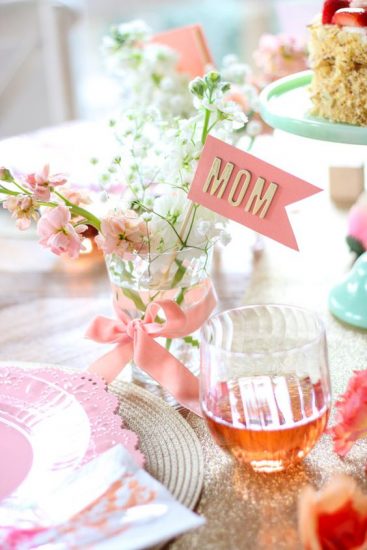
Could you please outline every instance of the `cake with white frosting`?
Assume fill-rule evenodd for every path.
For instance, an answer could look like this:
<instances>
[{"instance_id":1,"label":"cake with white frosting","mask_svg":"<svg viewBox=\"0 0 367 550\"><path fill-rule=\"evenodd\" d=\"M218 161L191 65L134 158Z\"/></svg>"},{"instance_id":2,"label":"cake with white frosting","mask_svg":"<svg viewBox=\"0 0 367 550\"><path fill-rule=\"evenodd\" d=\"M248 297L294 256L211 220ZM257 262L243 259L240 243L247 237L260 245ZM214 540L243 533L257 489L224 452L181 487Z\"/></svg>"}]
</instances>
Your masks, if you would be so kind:
<instances>
[{"instance_id":1,"label":"cake with white frosting","mask_svg":"<svg viewBox=\"0 0 367 550\"><path fill-rule=\"evenodd\" d=\"M363 126L367 126L367 0L325 0L322 13L309 27L311 36L309 45L310 53L310 65L314 72L311 86L312 114L332 121Z\"/></svg>"}]
</instances>

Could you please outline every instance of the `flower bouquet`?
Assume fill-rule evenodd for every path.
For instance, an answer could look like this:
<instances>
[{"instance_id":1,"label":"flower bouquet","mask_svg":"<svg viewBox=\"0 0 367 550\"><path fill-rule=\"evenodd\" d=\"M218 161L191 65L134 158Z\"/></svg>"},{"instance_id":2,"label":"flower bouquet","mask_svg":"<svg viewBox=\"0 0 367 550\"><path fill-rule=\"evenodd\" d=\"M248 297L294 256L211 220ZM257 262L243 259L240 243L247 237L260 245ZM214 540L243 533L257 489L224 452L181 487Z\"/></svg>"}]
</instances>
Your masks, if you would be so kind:
<instances>
[{"instance_id":1,"label":"flower bouquet","mask_svg":"<svg viewBox=\"0 0 367 550\"><path fill-rule=\"evenodd\" d=\"M97 217L92 206L88 207L88 199L68 186L64 175L51 175L47 165L41 172L16 176L6 168L0 170L0 194L3 205L14 217L19 228L25 230L30 224L32 219L36 220L40 243L56 254L77 258L83 248L85 239L94 235L96 242L105 255L107 267L113 288L114 303L120 322L124 327L123 336L119 331L121 326L98 320L87 334L98 341L118 344L118 353L98 363L96 369L110 382L131 358L147 371L146 357L136 357L128 345L124 347L126 338L134 341L140 322L149 325L143 332L154 335L155 343L166 352L162 360L174 358L196 371L198 367L198 340L195 332L211 313L215 303L208 269L213 246L218 240L227 244L226 219L187 199L187 195L206 139L209 133L231 144L236 138L236 130L244 125L247 119L239 105L227 99L230 85L218 72L211 71L202 78L197 78L190 83L190 92L194 100L195 113L187 118L164 119L156 109L126 111L119 121L121 127L116 153L109 168L110 177L124 185L124 192L120 195L104 193L106 214ZM153 352L149 341L143 348L160 355L161 350L157 348ZM150 372L158 382L163 382L159 374Z\"/></svg>"}]
</instances>

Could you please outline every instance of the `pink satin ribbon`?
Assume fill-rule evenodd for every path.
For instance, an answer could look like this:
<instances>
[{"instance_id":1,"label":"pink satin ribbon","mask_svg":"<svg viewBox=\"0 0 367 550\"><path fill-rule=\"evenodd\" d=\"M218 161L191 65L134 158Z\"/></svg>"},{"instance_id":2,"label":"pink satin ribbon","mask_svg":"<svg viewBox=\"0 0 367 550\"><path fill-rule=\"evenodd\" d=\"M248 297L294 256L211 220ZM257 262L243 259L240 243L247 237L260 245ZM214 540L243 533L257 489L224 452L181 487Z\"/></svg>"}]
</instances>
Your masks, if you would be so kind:
<instances>
[{"instance_id":1,"label":"pink satin ribbon","mask_svg":"<svg viewBox=\"0 0 367 550\"><path fill-rule=\"evenodd\" d=\"M197 289L191 295L196 301L192 306L185 310L172 300L162 300L150 303L147 307L144 318L132 320L114 303L118 319L111 319L100 316L96 317L87 330L86 337L100 343L116 344L115 348L94 362L88 370L101 376L109 383L113 381L129 361L133 360L135 364L152 377L173 396L182 405L202 417L199 402L199 380L178 360L166 349L154 340L159 337L172 338L179 338L187 336L201 327L215 308L216 300L212 285L209 281L198 295ZM163 313L165 318L164 324L154 322L159 312Z\"/></svg>"}]
</instances>

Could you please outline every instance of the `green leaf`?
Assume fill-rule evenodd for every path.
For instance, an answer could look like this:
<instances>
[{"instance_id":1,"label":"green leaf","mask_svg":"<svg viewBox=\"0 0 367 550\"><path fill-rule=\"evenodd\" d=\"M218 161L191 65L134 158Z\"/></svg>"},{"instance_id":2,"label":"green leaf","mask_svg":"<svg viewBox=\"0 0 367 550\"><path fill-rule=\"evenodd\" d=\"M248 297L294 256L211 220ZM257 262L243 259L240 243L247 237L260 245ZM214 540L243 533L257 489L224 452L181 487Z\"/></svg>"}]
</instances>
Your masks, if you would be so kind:
<instances>
[{"instance_id":1,"label":"green leaf","mask_svg":"<svg viewBox=\"0 0 367 550\"><path fill-rule=\"evenodd\" d=\"M365 250L361 242L357 239L351 236L347 236L346 240L349 246L349 248L359 256L363 253L365 252Z\"/></svg>"},{"instance_id":2,"label":"green leaf","mask_svg":"<svg viewBox=\"0 0 367 550\"><path fill-rule=\"evenodd\" d=\"M138 310L145 312L146 308L146 307L144 303L138 293L127 288L123 287L121 287L121 289L124 295L131 300L132 300Z\"/></svg>"},{"instance_id":3,"label":"green leaf","mask_svg":"<svg viewBox=\"0 0 367 550\"><path fill-rule=\"evenodd\" d=\"M194 347L200 348L199 347L199 340L196 339L191 336L187 336L182 339L186 342L184 343L186 343Z\"/></svg>"},{"instance_id":4,"label":"green leaf","mask_svg":"<svg viewBox=\"0 0 367 550\"><path fill-rule=\"evenodd\" d=\"M178 305L181 305L184 299L185 293L187 289L184 287L182 287L178 295L175 300Z\"/></svg>"},{"instance_id":5,"label":"green leaf","mask_svg":"<svg viewBox=\"0 0 367 550\"><path fill-rule=\"evenodd\" d=\"M133 272L133 265L131 261L132 266L132 268L129 261L128 264L128 268L126 268L125 264L123 261L115 267L113 264L109 267L110 270L114 276L120 278L121 281L126 281L132 284L135 282L135 278Z\"/></svg>"},{"instance_id":6,"label":"green leaf","mask_svg":"<svg viewBox=\"0 0 367 550\"><path fill-rule=\"evenodd\" d=\"M162 79L163 78L159 75L155 73L154 72L151 76L153 83L157 86L159 86Z\"/></svg>"},{"instance_id":7,"label":"green leaf","mask_svg":"<svg viewBox=\"0 0 367 550\"><path fill-rule=\"evenodd\" d=\"M186 272L186 268L183 266L183 262L180 260L176 259L175 262L178 267L178 268L172 281L171 288L174 288L178 286L178 284L183 278Z\"/></svg>"}]
</instances>

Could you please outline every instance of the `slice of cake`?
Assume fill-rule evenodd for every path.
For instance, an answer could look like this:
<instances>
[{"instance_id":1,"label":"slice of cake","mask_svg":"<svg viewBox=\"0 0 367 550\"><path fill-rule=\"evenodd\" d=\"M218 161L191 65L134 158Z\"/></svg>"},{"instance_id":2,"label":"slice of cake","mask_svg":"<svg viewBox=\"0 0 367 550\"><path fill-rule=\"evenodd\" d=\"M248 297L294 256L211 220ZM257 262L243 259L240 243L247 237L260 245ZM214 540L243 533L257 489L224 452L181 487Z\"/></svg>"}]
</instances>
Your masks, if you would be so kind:
<instances>
[{"instance_id":1,"label":"slice of cake","mask_svg":"<svg viewBox=\"0 0 367 550\"><path fill-rule=\"evenodd\" d=\"M311 97L313 105L312 114L333 121L363 126L367 126L367 0L326 0L323 7L323 11L309 27L311 35L309 47L310 51L310 65L314 72L311 88Z\"/></svg>"}]
</instances>

